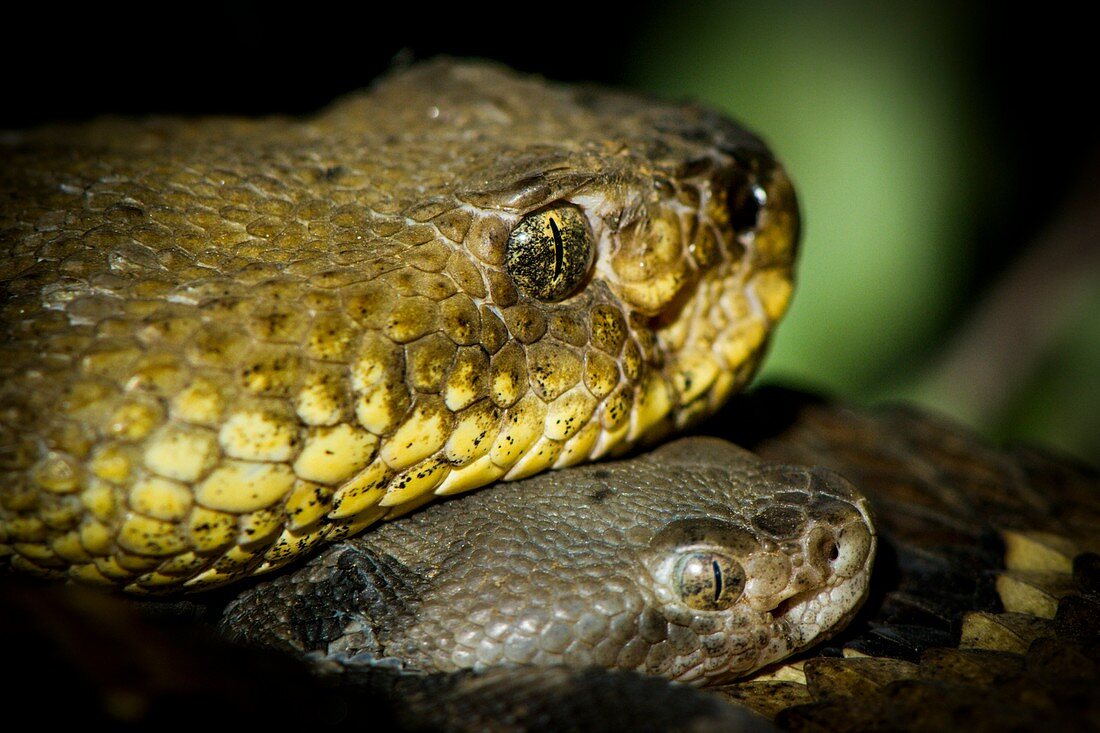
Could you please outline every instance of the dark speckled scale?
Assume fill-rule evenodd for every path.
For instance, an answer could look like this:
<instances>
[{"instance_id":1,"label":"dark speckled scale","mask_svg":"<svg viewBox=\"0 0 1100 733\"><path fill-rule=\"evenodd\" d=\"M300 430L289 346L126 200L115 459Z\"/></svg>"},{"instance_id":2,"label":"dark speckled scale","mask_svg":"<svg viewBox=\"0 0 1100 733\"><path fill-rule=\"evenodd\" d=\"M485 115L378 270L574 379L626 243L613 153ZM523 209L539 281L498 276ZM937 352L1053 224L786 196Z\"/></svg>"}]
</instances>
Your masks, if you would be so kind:
<instances>
[{"instance_id":1,"label":"dark speckled scale","mask_svg":"<svg viewBox=\"0 0 1100 733\"><path fill-rule=\"evenodd\" d=\"M836 631L861 601L872 544L860 497L836 475L793 468L778 472L727 442L698 439L677 442L632 461L612 463L534 478L436 506L335 546L300 570L244 592L228 609L223 625L232 635L269 645L371 662L397 659L408 668L434 672L489 668L498 664L591 665L624 668L699 683L746 672ZM708 546L745 564L747 581L764 584L733 593L734 606L695 611L687 606L665 575L681 553L705 552ZM810 543L814 532L826 533L837 541L855 526L863 527L863 539L849 545L860 567L850 575L798 571L828 562ZM778 624L768 611L793 594L819 593L830 598L835 617L818 607ZM754 530L756 506L783 494L788 521L764 534ZM348 628L332 637L301 633L299 618L312 630L318 619L340 619ZM814 509L824 501L833 509L824 521ZM363 626L371 630L369 642L359 647ZM388 597L386 605L362 598Z\"/></svg>"}]
</instances>

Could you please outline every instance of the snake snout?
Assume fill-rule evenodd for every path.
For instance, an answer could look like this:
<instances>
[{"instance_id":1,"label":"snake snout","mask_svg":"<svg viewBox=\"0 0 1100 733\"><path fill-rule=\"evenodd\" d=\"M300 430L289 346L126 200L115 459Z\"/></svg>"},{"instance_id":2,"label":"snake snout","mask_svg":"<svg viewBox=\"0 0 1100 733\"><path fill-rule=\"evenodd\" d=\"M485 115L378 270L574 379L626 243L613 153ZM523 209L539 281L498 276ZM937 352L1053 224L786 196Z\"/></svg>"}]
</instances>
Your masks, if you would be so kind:
<instances>
[{"instance_id":1,"label":"snake snout","mask_svg":"<svg viewBox=\"0 0 1100 733\"><path fill-rule=\"evenodd\" d=\"M853 505L849 505L852 510L850 520L840 525L816 526L809 534L806 544L805 555L807 563L821 572L823 579L834 582L853 577L865 569L874 543L873 529L866 517Z\"/></svg>"}]
</instances>

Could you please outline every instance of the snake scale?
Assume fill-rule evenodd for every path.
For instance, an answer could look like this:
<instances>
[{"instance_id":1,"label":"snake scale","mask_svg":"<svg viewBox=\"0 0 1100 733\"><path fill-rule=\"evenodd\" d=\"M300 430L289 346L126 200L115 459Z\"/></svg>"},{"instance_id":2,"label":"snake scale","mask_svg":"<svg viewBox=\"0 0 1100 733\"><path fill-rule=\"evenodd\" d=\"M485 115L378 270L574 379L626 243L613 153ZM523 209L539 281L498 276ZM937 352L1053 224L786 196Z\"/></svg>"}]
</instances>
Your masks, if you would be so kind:
<instances>
[{"instance_id":1,"label":"snake scale","mask_svg":"<svg viewBox=\"0 0 1100 733\"><path fill-rule=\"evenodd\" d=\"M0 545L16 568L140 591L213 585L278 568L292 559L440 496L591 459L663 436L710 413L753 374L769 332L788 304L798 219L791 183L760 141L737 126L701 107L662 103L604 90L555 86L489 65L440 60L412 67L308 120L115 120L10 134L2 146L3 340L0 364L0 441L4 482L0 513Z\"/></svg>"},{"instance_id":2,"label":"snake scale","mask_svg":"<svg viewBox=\"0 0 1100 733\"><path fill-rule=\"evenodd\" d=\"M710 684L720 694L795 730L1036 728L1052 722L1100 727L1096 695L1100 585L1096 473L1031 451L999 452L948 425L911 413L862 414L779 391L741 398L703 429L750 446L770 464L713 443L685 443L626 463L529 479L419 513L349 541L369 524L403 515L433 498L621 452L700 422L749 379L788 300L798 220L790 182L759 140L707 110L592 88L556 86L484 64L438 60L401 72L307 120L114 120L10 134L2 139L3 359L0 369L0 546L13 569L149 593L208 588L318 555L297 571L232 594L224 622L267 643L348 661L380 653L401 636L381 622L409 606L447 632L476 617L491 636L500 623L469 603L483 596L493 608L565 588L569 609L604 542L614 572L633 564L629 542L643 542L642 564L673 599L659 633L644 609L616 653L621 666ZM421 729L600 729L630 721L638 729L766 730L716 698L631 677L551 669L430 678L377 701L354 684L342 690L350 719L379 723L391 703L395 723ZM113 717L180 715L180 689L205 719L218 705L257 720L283 719L263 700L282 689L305 721L332 695L294 669L229 654L246 675L168 673L180 660L196 671L228 651L199 644L200 657L107 599L50 600L46 590L15 588L0 609L6 649L34 644L30 665L59 671L29 628L66 640L103 686L115 679L93 648L98 638L155 688L107 707ZM839 631L865 596L870 559L864 501L837 475L822 466L848 476L870 499L886 541L864 615L817 655L742 682L713 685ZM756 612L787 624L753 642L746 615L724 634L690 639L677 627L675 603L689 603L684 629L717 610L759 604L768 577L791 581ZM795 639L800 628L813 629L801 642L713 676L685 660ZM457 556L458 588L429 598L445 575L408 570L424 548ZM582 612L573 629L601 655L609 626ZM341 602L374 597L377 628L364 627ZM766 571L777 539L790 566ZM498 658L484 639L460 654ZM621 608L594 585L594 609ZM550 624L540 654L565 643ZM629 599L634 586L608 580L612 595ZM558 550L539 560L521 544ZM685 547L671 562L651 549ZM342 577L367 578L349 596ZM806 610L817 597L831 620ZM711 505L717 489L735 512Z\"/></svg>"}]
</instances>

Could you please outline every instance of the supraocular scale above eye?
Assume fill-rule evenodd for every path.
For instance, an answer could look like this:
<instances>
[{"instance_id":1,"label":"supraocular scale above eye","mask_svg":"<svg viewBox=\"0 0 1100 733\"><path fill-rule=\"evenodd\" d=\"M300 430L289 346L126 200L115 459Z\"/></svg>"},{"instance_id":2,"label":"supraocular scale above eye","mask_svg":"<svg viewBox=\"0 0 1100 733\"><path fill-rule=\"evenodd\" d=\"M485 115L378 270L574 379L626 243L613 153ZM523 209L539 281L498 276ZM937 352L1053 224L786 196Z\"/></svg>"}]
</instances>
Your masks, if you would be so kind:
<instances>
[{"instance_id":1,"label":"supraocular scale above eye","mask_svg":"<svg viewBox=\"0 0 1100 733\"><path fill-rule=\"evenodd\" d=\"M593 258L593 237L586 217L577 206L562 202L526 215L513 229L507 242L505 261L505 268L516 286L524 295L544 301L557 301L571 295L585 279Z\"/></svg>"}]
</instances>

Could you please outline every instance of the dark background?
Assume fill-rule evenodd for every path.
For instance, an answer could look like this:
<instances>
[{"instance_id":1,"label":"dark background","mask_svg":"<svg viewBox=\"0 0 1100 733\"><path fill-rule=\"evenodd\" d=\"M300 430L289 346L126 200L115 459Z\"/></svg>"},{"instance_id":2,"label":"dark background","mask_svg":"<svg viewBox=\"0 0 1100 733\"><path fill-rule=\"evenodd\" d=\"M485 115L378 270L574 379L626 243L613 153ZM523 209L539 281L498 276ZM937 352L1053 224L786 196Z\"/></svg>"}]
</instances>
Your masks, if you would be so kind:
<instances>
[{"instance_id":1,"label":"dark background","mask_svg":"<svg viewBox=\"0 0 1100 733\"><path fill-rule=\"evenodd\" d=\"M900 74L891 93L905 100L907 84L927 83L947 109L962 109L979 123L957 127L951 155L970 155L968 179L951 190L979 192L944 210L953 239L928 244L952 250L940 293L924 285L911 322L875 322L865 304L829 323L814 322L832 310L796 299L787 335L782 331L767 378L795 380L861 401L906 396L954 413L996 437L1038 438L1094 460L1100 452L1100 277L1096 277L1098 124L1094 111L1098 69L1094 23L1067 3L1024 4L1014 10L995 2L960 9L947 2L926 3L918 10L875 2L787 3L772 9L748 3L523 4L459 3L437 8L411 2L389 4L383 19L373 3L354 5L322 1L284 6L252 2L30 6L9 17L0 56L5 75L0 127L9 129L100 115L309 113L345 91L362 87L396 62L444 53L497 59L520 69L563 80L589 80L699 98L738 112L745 106L707 76L721 65L738 85L783 87L801 70L784 66L782 54L763 53L751 43L757 28L798 49L803 36L822 44L821 65L850 64L852 82L897 56L911 75ZM862 217L858 204L849 212L814 209L811 188L802 199L807 208L806 252L828 252L814 237L830 217ZM1035 325L1017 324L1055 292L1085 293ZM1010 308L993 309L992 326L973 325L1000 289L1007 289ZM873 297L888 300L896 273L865 279ZM847 356L845 330L862 324L881 347L871 350L854 336ZM809 114L798 122L828 143L839 135ZM827 89L823 97L850 106L852 88L841 74L835 94ZM1030 349L1018 341L1030 329L1056 334ZM807 295L829 288L803 272ZM1063 263L1033 277L1031 261ZM811 185L817 174L801 172L790 159L793 175ZM773 138L780 155L800 145ZM767 119L749 103L751 123ZM971 340L968 328L995 335ZM979 343L984 351L967 353L965 343Z\"/></svg>"}]
</instances>

